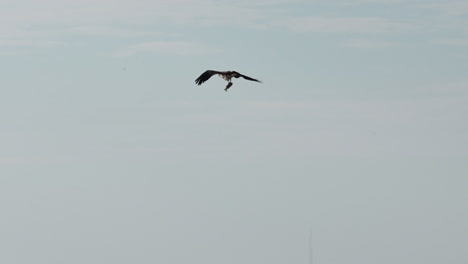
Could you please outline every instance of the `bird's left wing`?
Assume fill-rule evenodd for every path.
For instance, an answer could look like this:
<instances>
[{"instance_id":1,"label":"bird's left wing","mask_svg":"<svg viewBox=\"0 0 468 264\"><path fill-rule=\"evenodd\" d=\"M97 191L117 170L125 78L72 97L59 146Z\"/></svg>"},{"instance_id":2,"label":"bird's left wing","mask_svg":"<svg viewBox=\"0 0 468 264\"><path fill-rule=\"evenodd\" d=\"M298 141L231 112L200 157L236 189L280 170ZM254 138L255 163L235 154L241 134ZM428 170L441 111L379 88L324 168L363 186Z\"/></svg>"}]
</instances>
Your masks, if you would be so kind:
<instances>
[{"instance_id":1,"label":"bird's left wing","mask_svg":"<svg viewBox=\"0 0 468 264\"><path fill-rule=\"evenodd\" d=\"M220 74L222 72L210 70L208 70L206 71L198 77L195 81L196 84L200 85L206 81L212 76L216 74Z\"/></svg>"}]
</instances>

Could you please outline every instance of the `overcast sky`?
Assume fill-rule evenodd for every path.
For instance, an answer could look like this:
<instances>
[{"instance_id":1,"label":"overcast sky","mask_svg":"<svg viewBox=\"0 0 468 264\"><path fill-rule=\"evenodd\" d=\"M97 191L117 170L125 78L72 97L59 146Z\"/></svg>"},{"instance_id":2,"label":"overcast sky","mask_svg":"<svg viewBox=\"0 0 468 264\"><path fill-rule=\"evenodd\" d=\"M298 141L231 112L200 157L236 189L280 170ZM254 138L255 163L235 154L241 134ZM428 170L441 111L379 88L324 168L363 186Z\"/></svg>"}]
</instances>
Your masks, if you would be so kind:
<instances>
[{"instance_id":1,"label":"overcast sky","mask_svg":"<svg viewBox=\"0 0 468 264\"><path fill-rule=\"evenodd\" d=\"M187 264L309 264L309 233L312 239L313 264L468 264L468 1L449 0L330 0L324 1L278 0L197 1L181 0L0 0L0 245L0 262L11 264L121 264L134 263ZM227 82L216 76L199 87L193 81L206 70L235 70L264 82L260 84L237 78L228 93L223 90Z\"/></svg>"}]
</instances>

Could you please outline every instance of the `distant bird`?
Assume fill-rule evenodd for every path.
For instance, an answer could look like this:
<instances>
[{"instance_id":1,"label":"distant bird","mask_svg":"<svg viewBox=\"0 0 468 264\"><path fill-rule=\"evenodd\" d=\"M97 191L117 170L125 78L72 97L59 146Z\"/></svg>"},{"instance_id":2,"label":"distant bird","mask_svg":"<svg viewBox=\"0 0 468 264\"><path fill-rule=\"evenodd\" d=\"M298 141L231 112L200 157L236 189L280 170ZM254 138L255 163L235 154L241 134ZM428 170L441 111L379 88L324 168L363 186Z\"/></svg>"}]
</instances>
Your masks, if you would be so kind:
<instances>
[{"instance_id":1,"label":"distant bird","mask_svg":"<svg viewBox=\"0 0 468 264\"><path fill-rule=\"evenodd\" d=\"M196 79L195 82L196 84L200 85L206 81L212 76L216 74L217 74L222 78L227 81L228 81L228 84L224 90L227 92L227 90L234 84L230 81L233 77L236 78L243 77L243 78L251 81L255 81L261 83L261 81L255 79L244 75L239 73L235 71L221 71L223 72L211 70L207 70Z\"/></svg>"}]
</instances>

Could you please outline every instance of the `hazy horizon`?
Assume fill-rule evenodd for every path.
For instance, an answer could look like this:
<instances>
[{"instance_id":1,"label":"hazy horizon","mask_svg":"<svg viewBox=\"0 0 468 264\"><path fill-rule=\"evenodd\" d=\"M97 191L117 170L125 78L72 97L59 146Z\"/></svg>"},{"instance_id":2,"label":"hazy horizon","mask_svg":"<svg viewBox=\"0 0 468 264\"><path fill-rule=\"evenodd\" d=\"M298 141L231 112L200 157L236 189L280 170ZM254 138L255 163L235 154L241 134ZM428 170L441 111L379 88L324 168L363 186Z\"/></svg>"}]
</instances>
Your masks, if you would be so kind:
<instances>
[{"instance_id":1,"label":"hazy horizon","mask_svg":"<svg viewBox=\"0 0 468 264\"><path fill-rule=\"evenodd\" d=\"M310 264L309 236L312 232L313 264L440 264L467 264L468 260L468 2L455 0L349 0L270 0L235 1L191 0L79 0L1 0L0 5L1 128L0 133L0 262L11 264L151 263L256 264ZM199 87L193 80L206 70L234 70L262 81L258 83L240 79L225 93L226 82L216 75Z\"/></svg>"}]
</instances>

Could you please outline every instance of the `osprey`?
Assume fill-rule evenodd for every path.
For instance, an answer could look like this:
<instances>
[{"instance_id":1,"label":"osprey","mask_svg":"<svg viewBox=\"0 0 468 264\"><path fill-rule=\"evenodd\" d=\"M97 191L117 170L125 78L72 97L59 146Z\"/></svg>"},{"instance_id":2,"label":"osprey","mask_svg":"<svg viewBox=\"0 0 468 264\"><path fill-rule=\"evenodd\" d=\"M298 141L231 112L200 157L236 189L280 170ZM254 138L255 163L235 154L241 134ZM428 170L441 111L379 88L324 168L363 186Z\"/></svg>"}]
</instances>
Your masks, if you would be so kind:
<instances>
[{"instance_id":1,"label":"osprey","mask_svg":"<svg viewBox=\"0 0 468 264\"><path fill-rule=\"evenodd\" d=\"M206 81L212 76L216 74L217 74L222 78L227 81L229 82L224 90L227 92L227 90L234 84L230 81L233 77L236 78L243 77L243 78L251 81L255 81L261 83L261 81L255 79L241 74L235 71L223 71L223 72L211 70L207 70L196 79L195 82L196 84L200 85Z\"/></svg>"}]
</instances>

